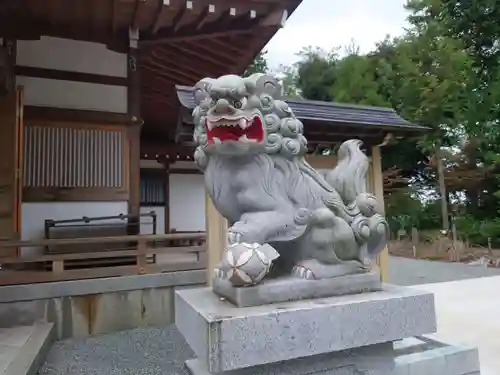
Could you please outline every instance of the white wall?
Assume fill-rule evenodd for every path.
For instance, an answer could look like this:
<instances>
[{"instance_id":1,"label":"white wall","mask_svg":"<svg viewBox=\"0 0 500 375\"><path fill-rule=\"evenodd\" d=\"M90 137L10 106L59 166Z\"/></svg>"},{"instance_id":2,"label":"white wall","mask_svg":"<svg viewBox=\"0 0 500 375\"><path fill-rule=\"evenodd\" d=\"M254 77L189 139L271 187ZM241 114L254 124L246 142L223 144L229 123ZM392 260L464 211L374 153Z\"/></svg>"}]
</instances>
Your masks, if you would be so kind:
<instances>
[{"instance_id":1,"label":"white wall","mask_svg":"<svg viewBox=\"0 0 500 375\"><path fill-rule=\"evenodd\" d=\"M199 174L170 174L170 195L169 199L170 207L170 228L180 231L205 231L205 189L203 179L203 175Z\"/></svg>"},{"instance_id":2,"label":"white wall","mask_svg":"<svg viewBox=\"0 0 500 375\"><path fill-rule=\"evenodd\" d=\"M21 40L17 42L17 58L16 63L22 66L37 67L60 70L123 77L127 77L127 61L126 54L111 51L103 44L66 39L42 36L40 40L25 41Z\"/></svg>"},{"instance_id":3,"label":"white wall","mask_svg":"<svg viewBox=\"0 0 500 375\"><path fill-rule=\"evenodd\" d=\"M31 41L17 41L16 64L20 66L35 67L58 70L121 77L127 77L127 55L110 51L105 46L101 44L48 37L43 37L39 40ZM16 76L17 84L24 85L25 93L25 105L73 109L105 111L127 113L127 86L117 86L29 77ZM44 219L51 219L55 220L100 216L111 216L121 214L127 214L127 201L118 202L43 202L37 203L27 202L22 204L22 227L21 236L23 240L38 239L44 237Z\"/></svg>"},{"instance_id":4,"label":"white wall","mask_svg":"<svg viewBox=\"0 0 500 375\"><path fill-rule=\"evenodd\" d=\"M170 174L169 198L170 210L169 214L170 226L170 230L185 231L205 231L205 190L203 180L203 175L197 174L190 175L188 174ZM165 233L165 210L163 206L154 207L141 207L141 213L147 213L151 211L155 211L157 218L157 233L161 234ZM150 234L152 231L152 225L141 225L141 234ZM142 218L145 221L150 219Z\"/></svg>"},{"instance_id":5,"label":"white wall","mask_svg":"<svg viewBox=\"0 0 500 375\"><path fill-rule=\"evenodd\" d=\"M190 169L197 169L196 165L192 162L188 161L180 161L170 165L170 173L169 196L170 212L169 216L170 230L185 231L205 231L205 190L203 176L202 174L175 174L175 168ZM164 233L164 207L141 207L141 212L148 212L153 210L157 213L158 229L158 233ZM139 165L143 168L164 168L161 164L153 160L141 160ZM148 233L148 226L141 227L141 233Z\"/></svg>"},{"instance_id":6,"label":"white wall","mask_svg":"<svg viewBox=\"0 0 500 375\"><path fill-rule=\"evenodd\" d=\"M143 214L153 211L156 213L156 218L157 222L156 226L157 234L165 234L165 208L162 206L149 206L147 207L140 207L140 213ZM140 234L152 234L153 230L153 226L147 223L152 223L152 219L148 217L143 217L145 218L141 218L141 223L140 230Z\"/></svg>"},{"instance_id":7,"label":"white wall","mask_svg":"<svg viewBox=\"0 0 500 375\"><path fill-rule=\"evenodd\" d=\"M50 37L42 37L41 40L29 41L17 41L16 65L76 72L96 74L119 77L127 77L127 55L107 50L105 45ZM25 87L25 104L46 107L116 112L127 113L127 88L123 86L117 86L29 77L17 76L16 83Z\"/></svg>"},{"instance_id":8,"label":"white wall","mask_svg":"<svg viewBox=\"0 0 500 375\"><path fill-rule=\"evenodd\" d=\"M127 87L81 82L67 81L33 77L16 76L16 84L24 86L24 99L25 105L60 108L67 109L90 110L97 111L123 113L127 112Z\"/></svg>"}]
</instances>

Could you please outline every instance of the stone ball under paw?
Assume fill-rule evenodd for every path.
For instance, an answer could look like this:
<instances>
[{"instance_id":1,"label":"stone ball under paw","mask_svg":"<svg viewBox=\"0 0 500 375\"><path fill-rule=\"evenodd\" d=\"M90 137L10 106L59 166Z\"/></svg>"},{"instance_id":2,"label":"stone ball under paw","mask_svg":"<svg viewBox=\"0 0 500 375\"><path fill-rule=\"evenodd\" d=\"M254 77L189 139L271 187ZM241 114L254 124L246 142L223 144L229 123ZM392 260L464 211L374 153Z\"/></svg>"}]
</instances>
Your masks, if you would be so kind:
<instances>
[{"instance_id":1,"label":"stone ball under paw","mask_svg":"<svg viewBox=\"0 0 500 375\"><path fill-rule=\"evenodd\" d=\"M269 271L273 260L277 258L279 255L274 248L267 244L263 245L258 244L236 243L227 248L223 256L221 264L216 272L216 276L226 278L234 287L248 286L258 284L265 276Z\"/></svg>"}]
</instances>

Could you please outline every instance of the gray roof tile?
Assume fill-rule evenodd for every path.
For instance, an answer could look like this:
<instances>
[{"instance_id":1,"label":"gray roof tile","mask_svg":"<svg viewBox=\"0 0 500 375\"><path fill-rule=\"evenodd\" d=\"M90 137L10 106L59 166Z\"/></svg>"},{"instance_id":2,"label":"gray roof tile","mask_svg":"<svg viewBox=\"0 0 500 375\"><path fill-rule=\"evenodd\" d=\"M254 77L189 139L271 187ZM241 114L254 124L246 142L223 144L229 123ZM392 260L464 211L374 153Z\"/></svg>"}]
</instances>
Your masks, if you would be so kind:
<instances>
[{"instance_id":1,"label":"gray roof tile","mask_svg":"<svg viewBox=\"0 0 500 375\"><path fill-rule=\"evenodd\" d=\"M296 116L296 117L302 120L319 121L350 124L355 125L369 125L384 128L390 128L397 129L404 132L425 131L430 129L423 126L413 124L405 120L398 115L394 109L390 108L357 105L338 103L307 100L285 99ZM190 109L194 108L195 104L192 87L178 85L176 87L178 99L183 107Z\"/></svg>"}]
</instances>

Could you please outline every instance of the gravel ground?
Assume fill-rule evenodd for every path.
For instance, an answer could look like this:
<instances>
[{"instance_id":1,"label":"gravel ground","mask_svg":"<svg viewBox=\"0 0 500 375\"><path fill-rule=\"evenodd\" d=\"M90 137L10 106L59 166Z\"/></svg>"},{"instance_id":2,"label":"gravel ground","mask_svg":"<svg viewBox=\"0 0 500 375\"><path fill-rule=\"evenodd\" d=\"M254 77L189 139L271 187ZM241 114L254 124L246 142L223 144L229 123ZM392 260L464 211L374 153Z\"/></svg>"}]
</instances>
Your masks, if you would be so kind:
<instances>
[{"instance_id":1,"label":"gravel ground","mask_svg":"<svg viewBox=\"0 0 500 375\"><path fill-rule=\"evenodd\" d=\"M46 362L39 371L39 375L187 375L182 363L194 355L178 331L172 326L159 329L138 329L84 339L77 339L65 340L55 343L48 355ZM482 268L458 264L436 262L390 257L389 272L390 283L402 285L412 285L500 275L500 270Z\"/></svg>"},{"instance_id":2,"label":"gravel ground","mask_svg":"<svg viewBox=\"0 0 500 375\"><path fill-rule=\"evenodd\" d=\"M41 367L38 374L43 375L188 375L183 366L184 361L195 356L190 349L179 332L172 325L161 329L138 329L84 339L73 339L60 341L54 344L47 357L46 363Z\"/></svg>"}]
</instances>

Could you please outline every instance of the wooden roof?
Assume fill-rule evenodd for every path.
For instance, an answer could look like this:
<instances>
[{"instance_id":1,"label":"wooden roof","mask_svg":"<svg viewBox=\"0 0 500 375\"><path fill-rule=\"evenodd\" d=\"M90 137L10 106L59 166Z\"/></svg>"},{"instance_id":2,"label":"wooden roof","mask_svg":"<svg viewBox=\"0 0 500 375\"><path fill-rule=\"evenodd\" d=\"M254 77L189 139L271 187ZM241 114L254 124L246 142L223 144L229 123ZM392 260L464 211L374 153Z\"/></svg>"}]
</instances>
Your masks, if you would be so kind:
<instances>
[{"instance_id":1,"label":"wooden roof","mask_svg":"<svg viewBox=\"0 0 500 375\"><path fill-rule=\"evenodd\" d=\"M409 136L421 133L429 130L429 128L411 123L399 116L394 109L389 108L307 100L285 99L296 116L304 123L305 135L312 147L335 145L353 137L362 139L366 145L381 143L388 133L398 136ZM182 86L177 86L177 95L181 106L185 109L184 128L178 141L187 144L192 141L192 125L189 114L195 105L192 87Z\"/></svg>"},{"instance_id":2,"label":"wooden roof","mask_svg":"<svg viewBox=\"0 0 500 375\"><path fill-rule=\"evenodd\" d=\"M145 119L145 132L166 134L169 127L175 127L178 107L175 90L175 84L192 85L203 77L232 73L242 73L249 64L301 2L301 0L5 0L0 3L0 36L18 39L37 39L43 35L104 43L111 49L125 52L128 47L129 29L139 29L139 40L142 95L141 115Z\"/></svg>"}]
</instances>

